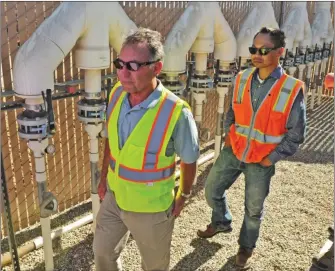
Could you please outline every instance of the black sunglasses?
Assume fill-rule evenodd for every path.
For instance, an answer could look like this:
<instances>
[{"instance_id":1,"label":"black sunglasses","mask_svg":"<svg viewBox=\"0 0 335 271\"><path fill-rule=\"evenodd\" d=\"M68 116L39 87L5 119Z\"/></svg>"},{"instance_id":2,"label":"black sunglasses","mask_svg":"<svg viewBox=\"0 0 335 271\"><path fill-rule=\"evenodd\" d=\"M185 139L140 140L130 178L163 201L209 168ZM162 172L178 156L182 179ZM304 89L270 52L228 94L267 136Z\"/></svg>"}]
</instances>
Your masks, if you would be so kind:
<instances>
[{"instance_id":1,"label":"black sunglasses","mask_svg":"<svg viewBox=\"0 0 335 271\"><path fill-rule=\"evenodd\" d=\"M280 47L270 48L263 48L249 47L249 51L251 55L252 53L252 55L257 53L257 50L261 56L265 56L266 55L272 51L277 49Z\"/></svg>"},{"instance_id":2,"label":"black sunglasses","mask_svg":"<svg viewBox=\"0 0 335 271\"><path fill-rule=\"evenodd\" d=\"M126 62L118 58L114 60L113 63L116 69L123 69L123 67L125 67L130 71L137 71L141 68L139 67L145 66L159 62L160 60L153 61L149 62L143 62L141 63L136 61L132 61Z\"/></svg>"}]
</instances>

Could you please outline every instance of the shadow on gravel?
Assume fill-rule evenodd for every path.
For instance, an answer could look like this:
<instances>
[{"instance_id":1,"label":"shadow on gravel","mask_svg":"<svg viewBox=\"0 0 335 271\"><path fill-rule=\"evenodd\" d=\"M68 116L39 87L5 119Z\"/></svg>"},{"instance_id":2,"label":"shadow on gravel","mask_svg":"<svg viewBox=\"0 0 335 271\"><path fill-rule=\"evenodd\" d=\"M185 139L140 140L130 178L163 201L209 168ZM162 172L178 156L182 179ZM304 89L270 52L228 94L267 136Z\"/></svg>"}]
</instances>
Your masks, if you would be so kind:
<instances>
[{"instance_id":1,"label":"shadow on gravel","mask_svg":"<svg viewBox=\"0 0 335 271\"><path fill-rule=\"evenodd\" d=\"M299 151L293 156L287 159L289 161L293 161L307 163L319 163L323 164L330 163L334 163L334 98L322 97L322 100L320 106L315 105L313 110L307 109L307 135L304 143L299 147ZM307 104L307 108L309 108L310 100L310 96Z\"/></svg>"},{"instance_id":2,"label":"shadow on gravel","mask_svg":"<svg viewBox=\"0 0 335 271\"><path fill-rule=\"evenodd\" d=\"M54 253L60 253L54 256L54 264L55 268L54 271L67 271L71 270L80 271L85 271L90 270L90 268L94 263L94 257L92 249L93 237L93 232L86 237L86 238L76 245L71 247L64 250L59 246L59 242L56 238L53 242L53 247ZM36 265L33 270L36 271L45 271L45 263L43 262Z\"/></svg>"},{"instance_id":3,"label":"shadow on gravel","mask_svg":"<svg viewBox=\"0 0 335 271\"><path fill-rule=\"evenodd\" d=\"M80 218L85 213L89 214L92 209L92 202L86 202L64 212L51 220L51 228L52 230L70 223L71 220L76 220ZM37 227L32 229L28 229L15 235L16 241L18 247L27 242L32 240L37 237L42 235L41 229L40 225ZM9 251L8 239L6 238L1 240L1 252L4 253Z\"/></svg>"},{"instance_id":4,"label":"shadow on gravel","mask_svg":"<svg viewBox=\"0 0 335 271\"><path fill-rule=\"evenodd\" d=\"M222 246L223 245L213 242L209 242L208 240L199 238L194 238L190 244L195 249L191 253L183 257L170 271L191 270L195 270L197 269L206 262L210 259L219 251Z\"/></svg>"},{"instance_id":5,"label":"shadow on gravel","mask_svg":"<svg viewBox=\"0 0 335 271\"><path fill-rule=\"evenodd\" d=\"M229 257L227 261L222 267L222 268L218 270L220 271L239 271L240 269L235 266L235 255L230 257Z\"/></svg>"}]
</instances>

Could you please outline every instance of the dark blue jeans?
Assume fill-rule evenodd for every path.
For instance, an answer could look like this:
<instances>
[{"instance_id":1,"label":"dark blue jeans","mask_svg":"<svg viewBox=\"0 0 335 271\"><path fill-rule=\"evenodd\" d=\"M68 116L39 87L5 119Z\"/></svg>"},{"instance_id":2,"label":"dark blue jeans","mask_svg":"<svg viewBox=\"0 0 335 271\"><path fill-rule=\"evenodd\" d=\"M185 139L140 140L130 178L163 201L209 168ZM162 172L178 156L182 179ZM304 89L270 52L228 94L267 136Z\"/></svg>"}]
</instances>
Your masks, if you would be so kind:
<instances>
[{"instance_id":1,"label":"dark blue jeans","mask_svg":"<svg viewBox=\"0 0 335 271\"><path fill-rule=\"evenodd\" d=\"M275 172L275 166L264 167L257 163L241 163L233 153L231 147L224 147L211 169L206 181L205 190L205 195L207 202L212 209L212 226L217 227L221 225L232 223L232 217L227 202L226 195L226 191L236 180L242 172L245 176L245 211L244 218L238 242L240 246L247 248L255 248L259 234L261 221L264 213L264 202L269 192L270 181Z\"/></svg>"}]
</instances>

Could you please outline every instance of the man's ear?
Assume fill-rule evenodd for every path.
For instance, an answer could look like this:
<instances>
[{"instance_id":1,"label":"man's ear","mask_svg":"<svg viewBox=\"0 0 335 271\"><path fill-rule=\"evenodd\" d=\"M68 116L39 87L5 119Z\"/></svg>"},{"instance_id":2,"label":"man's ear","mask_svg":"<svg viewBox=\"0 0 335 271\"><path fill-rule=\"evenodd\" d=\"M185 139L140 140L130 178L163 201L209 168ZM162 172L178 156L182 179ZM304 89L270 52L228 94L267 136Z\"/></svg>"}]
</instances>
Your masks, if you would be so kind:
<instances>
[{"instance_id":1,"label":"man's ear","mask_svg":"<svg viewBox=\"0 0 335 271\"><path fill-rule=\"evenodd\" d=\"M154 68L154 72L156 75L156 76L160 74L163 67L163 62L161 61L158 62L153 65L155 65Z\"/></svg>"},{"instance_id":2,"label":"man's ear","mask_svg":"<svg viewBox=\"0 0 335 271\"><path fill-rule=\"evenodd\" d=\"M278 52L279 56L282 56L285 51L285 49L286 48L282 47L280 48L279 48L277 52Z\"/></svg>"}]
</instances>

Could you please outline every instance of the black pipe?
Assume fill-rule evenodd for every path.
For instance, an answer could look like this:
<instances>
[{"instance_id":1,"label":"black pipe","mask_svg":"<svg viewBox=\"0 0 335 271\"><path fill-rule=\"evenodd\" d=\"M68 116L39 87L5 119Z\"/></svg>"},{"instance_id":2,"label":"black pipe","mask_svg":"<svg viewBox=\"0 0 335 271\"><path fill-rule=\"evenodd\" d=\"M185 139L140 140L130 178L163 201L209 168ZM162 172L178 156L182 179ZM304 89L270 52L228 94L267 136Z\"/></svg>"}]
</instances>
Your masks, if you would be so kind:
<instances>
[{"instance_id":1,"label":"black pipe","mask_svg":"<svg viewBox=\"0 0 335 271\"><path fill-rule=\"evenodd\" d=\"M50 135L54 135L56 132L55 122L53 109L52 100L52 94L51 89L47 89L46 92L47 111L48 117L48 125L49 133Z\"/></svg>"}]
</instances>

